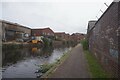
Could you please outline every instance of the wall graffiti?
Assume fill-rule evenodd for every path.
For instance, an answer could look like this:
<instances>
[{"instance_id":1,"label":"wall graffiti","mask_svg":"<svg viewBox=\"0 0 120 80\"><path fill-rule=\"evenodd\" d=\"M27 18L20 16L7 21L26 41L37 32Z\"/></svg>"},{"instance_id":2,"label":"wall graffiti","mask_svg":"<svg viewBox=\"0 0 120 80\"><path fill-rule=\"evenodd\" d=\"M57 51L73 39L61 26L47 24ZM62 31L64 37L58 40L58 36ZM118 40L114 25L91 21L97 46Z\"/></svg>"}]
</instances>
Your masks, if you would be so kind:
<instances>
[{"instance_id":1,"label":"wall graffiti","mask_svg":"<svg viewBox=\"0 0 120 80\"><path fill-rule=\"evenodd\" d=\"M111 56L118 59L118 50L112 49L109 50Z\"/></svg>"},{"instance_id":2,"label":"wall graffiti","mask_svg":"<svg viewBox=\"0 0 120 80\"><path fill-rule=\"evenodd\" d=\"M94 52L95 57L99 60L97 61L100 61L102 66L103 66L105 70L109 72L111 69L112 71L110 72L114 75L113 76L117 77L118 75L117 73L118 69L116 65L118 64L119 48L118 49L119 45L120 40L119 42L120 37L119 39L120 26L117 25L120 25L120 24L117 23L119 23L118 18L120 15L120 13L118 16L118 6L120 6L120 3L112 3L111 5L101 17L95 24L93 29L88 33L89 37L89 49L93 54Z\"/></svg>"}]
</instances>

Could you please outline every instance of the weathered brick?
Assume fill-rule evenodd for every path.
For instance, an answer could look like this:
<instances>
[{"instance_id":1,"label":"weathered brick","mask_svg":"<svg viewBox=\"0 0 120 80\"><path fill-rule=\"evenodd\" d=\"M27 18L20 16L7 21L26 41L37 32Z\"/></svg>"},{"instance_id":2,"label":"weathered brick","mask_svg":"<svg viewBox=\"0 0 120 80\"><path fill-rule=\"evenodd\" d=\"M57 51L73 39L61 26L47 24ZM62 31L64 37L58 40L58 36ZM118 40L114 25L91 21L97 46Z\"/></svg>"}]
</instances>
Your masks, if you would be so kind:
<instances>
[{"instance_id":1,"label":"weathered brick","mask_svg":"<svg viewBox=\"0 0 120 80\"><path fill-rule=\"evenodd\" d=\"M118 77L118 64L119 50L118 46L120 45L119 41L120 37L119 38L120 34L120 2L113 2L98 20L88 34L89 48L89 49L93 54L94 52L94 54L105 70L113 74L113 77Z\"/></svg>"}]
</instances>

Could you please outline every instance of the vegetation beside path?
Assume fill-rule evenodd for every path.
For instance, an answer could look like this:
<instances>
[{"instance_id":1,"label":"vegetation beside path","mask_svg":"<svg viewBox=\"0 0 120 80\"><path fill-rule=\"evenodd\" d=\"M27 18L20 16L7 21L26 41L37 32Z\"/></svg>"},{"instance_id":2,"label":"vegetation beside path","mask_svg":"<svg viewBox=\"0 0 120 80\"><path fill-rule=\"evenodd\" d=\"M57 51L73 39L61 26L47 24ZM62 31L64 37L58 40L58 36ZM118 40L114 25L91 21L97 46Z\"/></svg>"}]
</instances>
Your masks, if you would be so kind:
<instances>
[{"instance_id":1,"label":"vegetation beside path","mask_svg":"<svg viewBox=\"0 0 120 80\"><path fill-rule=\"evenodd\" d=\"M90 74L91 72L91 77L94 78L109 78L108 72L107 74L104 70L95 57L95 56L92 55L88 49L88 41L86 40L82 40L81 43L83 46L83 48L85 55L86 58L88 63Z\"/></svg>"}]
</instances>

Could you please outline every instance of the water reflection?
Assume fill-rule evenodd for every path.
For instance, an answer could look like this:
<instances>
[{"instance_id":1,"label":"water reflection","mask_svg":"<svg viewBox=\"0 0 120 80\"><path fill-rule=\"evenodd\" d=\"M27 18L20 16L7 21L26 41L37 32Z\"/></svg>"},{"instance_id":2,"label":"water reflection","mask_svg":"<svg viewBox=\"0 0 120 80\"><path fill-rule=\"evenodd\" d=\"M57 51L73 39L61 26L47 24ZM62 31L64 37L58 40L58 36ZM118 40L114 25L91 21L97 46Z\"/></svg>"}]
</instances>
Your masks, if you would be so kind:
<instances>
[{"instance_id":1,"label":"water reflection","mask_svg":"<svg viewBox=\"0 0 120 80\"><path fill-rule=\"evenodd\" d=\"M2 57L3 61L2 59L3 63L2 61L2 66L5 66L10 64L14 64L18 61L24 58L22 57L21 53L22 54L21 50L5 50L7 51L3 51Z\"/></svg>"},{"instance_id":2,"label":"water reflection","mask_svg":"<svg viewBox=\"0 0 120 80\"><path fill-rule=\"evenodd\" d=\"M39 48L35 47L33 49L32 47L32 52L35 53L39 50L37 49Z\"/></svg>"},{"instance_id":3,"label":"water reflection","mask_svg":"<svg viewBox=\"0 0 120 80\"><path fill-rule=\"evenodd\" d=\"M6 51L3 51L2 55L3 63L2 61L3 65L2 63L3 69L3 78L36 78L36 76L35 71L39 68L38 65L46 63L52 63L56 61L56 59L60 58L66 50L67 52L68 50L70 47L71 46L63 46L61 47L52 48L54 47L45 48L47 47L43 48L39 48L35 47L31 48L25 48L21 49L9 50L6 49Z\"/></svg>"}]
</instances>

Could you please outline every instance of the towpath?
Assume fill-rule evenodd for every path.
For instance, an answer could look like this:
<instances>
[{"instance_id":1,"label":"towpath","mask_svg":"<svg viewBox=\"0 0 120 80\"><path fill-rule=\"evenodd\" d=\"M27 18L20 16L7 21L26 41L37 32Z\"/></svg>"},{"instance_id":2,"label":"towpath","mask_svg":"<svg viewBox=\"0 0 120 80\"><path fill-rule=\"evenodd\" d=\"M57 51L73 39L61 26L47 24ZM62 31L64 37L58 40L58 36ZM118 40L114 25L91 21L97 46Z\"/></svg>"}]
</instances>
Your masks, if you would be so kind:
<instances>
[{"instance_id":1,"label":"towpath","mask_svg":"<svg viewBox=\"0 0 120 80\"><path fill-rule=\"evenodd\" d=\"M80 45L79 43L71 52L69 55L69 56L55 71L51 74L52 75L48 77L51 78L90 78L90 73L89 75L87 60L85 58L84 53L82 47L81 43Z\"/></svg>"}]
</instances>

